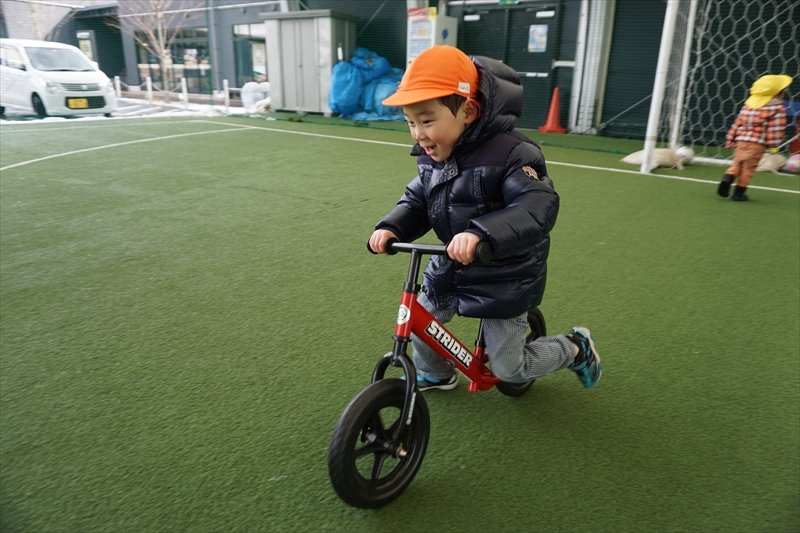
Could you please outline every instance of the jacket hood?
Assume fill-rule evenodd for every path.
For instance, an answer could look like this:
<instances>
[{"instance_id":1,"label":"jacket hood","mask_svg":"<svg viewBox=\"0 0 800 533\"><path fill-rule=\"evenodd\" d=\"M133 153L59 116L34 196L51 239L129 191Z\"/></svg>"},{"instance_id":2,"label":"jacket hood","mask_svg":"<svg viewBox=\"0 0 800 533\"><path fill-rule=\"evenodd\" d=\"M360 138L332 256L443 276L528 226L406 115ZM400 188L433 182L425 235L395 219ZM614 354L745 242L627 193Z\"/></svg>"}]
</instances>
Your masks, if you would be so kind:
<instances>
[{"instance_id":1,"label":"jacket hood","mask_svg":"<svg viewBox=\"0 0 800 533\"><path fill-rule=\"evenodd\" d=\"M523 98L523 90L517 73L511 68L498 60L482 56L474 56L473 60L479 71L479 90L482 108L480 118L465 131L463 137L463 142L469 144L481 141L489 136L512 130L522 112Z\"/></svg>"}]
</instances>

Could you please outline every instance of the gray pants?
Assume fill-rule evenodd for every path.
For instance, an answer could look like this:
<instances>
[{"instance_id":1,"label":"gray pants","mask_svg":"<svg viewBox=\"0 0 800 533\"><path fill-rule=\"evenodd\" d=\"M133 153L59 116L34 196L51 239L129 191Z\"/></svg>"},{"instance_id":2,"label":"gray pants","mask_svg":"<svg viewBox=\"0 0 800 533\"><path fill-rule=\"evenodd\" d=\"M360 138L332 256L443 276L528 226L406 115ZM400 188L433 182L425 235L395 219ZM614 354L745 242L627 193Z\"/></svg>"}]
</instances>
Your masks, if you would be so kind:
<instances>
[{"instance_id":1,"label":"gray pants","mask_svg":"<svg viewBox=\"0 0 800 533\"><path fill-rule=\"evenodd\" d=\"M575 345L564 336L541 337L526 344L525 339L528 326L526 313L509 319L483 319L483 329L488 357L494 375L503 381L515 383L524 382L550 374L566 367L573 361L576 350ZM421 341L416 335L412 335L413 359L419 374L437 379L448 378L454 373L450 362L442 358ZM443 324L449 322L455 314L455 309L438 309L432 303L422 291L419 295L419 303Z\"/></svg>"}]
</instances>

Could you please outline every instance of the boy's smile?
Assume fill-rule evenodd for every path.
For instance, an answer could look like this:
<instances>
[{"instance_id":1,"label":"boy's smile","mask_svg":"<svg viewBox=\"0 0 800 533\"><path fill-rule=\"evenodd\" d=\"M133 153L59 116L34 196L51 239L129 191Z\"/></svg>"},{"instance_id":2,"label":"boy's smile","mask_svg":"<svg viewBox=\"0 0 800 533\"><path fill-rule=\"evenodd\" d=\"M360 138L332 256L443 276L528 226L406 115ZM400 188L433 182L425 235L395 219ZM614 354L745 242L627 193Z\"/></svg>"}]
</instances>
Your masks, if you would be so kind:
<instances>
[{"instance_id":1,"label":"boy's smile","mask_svg":"<svg viewBox=\"0 0 800 533\"><path fill-rule=\"evenodd\" d=\"M403 110L412 138L416 141L429 157L439 162L446 160L452 153L454 147L460 136L475 119L477 114L470 105L469 101L465 101L455 114L437 99L434 99L404 106Z\"/></svg>"}]
</instances>

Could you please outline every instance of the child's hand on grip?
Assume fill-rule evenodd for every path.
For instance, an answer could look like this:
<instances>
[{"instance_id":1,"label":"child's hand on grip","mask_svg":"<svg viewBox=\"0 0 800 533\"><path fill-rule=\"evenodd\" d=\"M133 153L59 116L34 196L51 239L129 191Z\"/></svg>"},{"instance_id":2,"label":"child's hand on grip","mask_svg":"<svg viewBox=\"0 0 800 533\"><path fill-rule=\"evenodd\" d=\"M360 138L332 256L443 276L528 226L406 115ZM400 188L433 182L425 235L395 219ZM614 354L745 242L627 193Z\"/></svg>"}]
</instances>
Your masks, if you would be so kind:
<instances>
[{"instance_id":1,"label":"child's hand on grip","mask_svg":"<svg viewBox=\"0 0 800 533\"><path fill-rule=\"evenodd\" d=\"M369 246L373 252L381 254L387 254L386 243L391 239L397 239L397 236L393 232L388 230L378 229L373 232L368 242Z\"/></svg>"},{"instance_id":2,"label":"child's hand on grip","mask_svg":"<svg viewBox=\"0 0 800 533\"><path fill-rule=\"evenodd\" d=\"M463 232L454 236L447 247L448 256L453 260L458 262L466 266L473 262L475 258L475 251L477 244L481 241L481 237L473 233L467 232Z\"/></svg>"}]
</instances>

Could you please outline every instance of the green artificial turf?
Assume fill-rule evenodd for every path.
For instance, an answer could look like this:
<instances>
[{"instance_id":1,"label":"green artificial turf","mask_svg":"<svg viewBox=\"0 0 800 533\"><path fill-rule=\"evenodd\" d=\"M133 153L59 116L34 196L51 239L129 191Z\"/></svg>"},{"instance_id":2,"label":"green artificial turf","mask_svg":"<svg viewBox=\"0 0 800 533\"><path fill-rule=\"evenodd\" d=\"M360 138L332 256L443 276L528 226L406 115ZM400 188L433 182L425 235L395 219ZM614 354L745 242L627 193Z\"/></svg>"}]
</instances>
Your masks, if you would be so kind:
<instances>
[{"instance_id":1,"label":"green artificial turf","mask_svg":"<svg viewBox=\"0 0 800 533\"><path fill-rule=\"evenodd\" d=\"M351 398L368 384L376 359L389 349L407 256L373 257L363 248L376 220L390 209L415 171L407 133L386 128L233 118L53 122L2 126L0 133L0 415L0 531L743 531L797 531L800 526L800 194L753 189L751 203L734 203L714 195L721 168L695 166L648 176L634 173L602 139L539 135L562 203L551 252L548 289L542 307L551 334L581 323L592 329L607 368L599 388L585 391L569 371L539 379L528 395L513 400L493 391L469 395L464 382L452 393L425 393L431 413L431 440L420 473L404 494L389 506L371 512L347 507L334 494L327 477L327 448L336 420ZM752 184L798 191L798 177L759 173ZM458 318L452 327L467 342L474 338L476 322ZM669 175L693 177L707 182L662 179Z\"/></svg>"}]
</instances>

